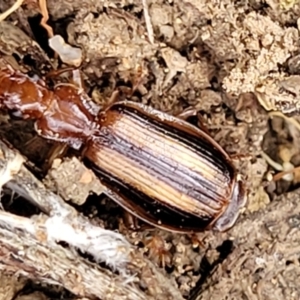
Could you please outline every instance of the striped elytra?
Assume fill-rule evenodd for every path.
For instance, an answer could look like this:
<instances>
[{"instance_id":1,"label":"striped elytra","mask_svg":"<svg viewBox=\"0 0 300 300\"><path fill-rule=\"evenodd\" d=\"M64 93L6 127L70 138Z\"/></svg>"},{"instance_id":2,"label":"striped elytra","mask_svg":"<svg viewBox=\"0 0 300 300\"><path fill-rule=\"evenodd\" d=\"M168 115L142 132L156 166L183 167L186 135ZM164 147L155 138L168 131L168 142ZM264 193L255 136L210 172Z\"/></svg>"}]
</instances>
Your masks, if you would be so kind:
<instances>
[{"instance_id":1,"label":"striped elytra","mask_svg":"<svg viewBox=\"0 0 300 300\"><path fill-rule=\"evenodd\" d=\"M237 175L229 157L223 149L209 136L199 129L182 120L140 104L126 101L114 104L101 114L99 124L100 129L88 142L85 152L85 157L89 160L89 164L97 174L102 184L108 188L107 194L129 212L141 219L157 227L173 231L184 232L197 232L212 228L222 231L229 229L236 221L241 207L244 206L246 197L241 182L236 179Z\"/></svg>"}]
</instances>

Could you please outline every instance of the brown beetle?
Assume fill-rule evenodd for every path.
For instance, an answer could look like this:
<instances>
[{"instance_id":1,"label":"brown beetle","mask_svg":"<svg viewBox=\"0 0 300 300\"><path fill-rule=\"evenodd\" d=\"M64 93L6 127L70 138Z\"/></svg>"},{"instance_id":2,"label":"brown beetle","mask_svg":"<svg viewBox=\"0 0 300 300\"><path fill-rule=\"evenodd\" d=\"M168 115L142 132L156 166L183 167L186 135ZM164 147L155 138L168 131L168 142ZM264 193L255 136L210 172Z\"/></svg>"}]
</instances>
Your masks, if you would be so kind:
<instances>
[{"instance_id":1,"label":"brown beetle","mask_svg":"<svg viewBox=\"0 0 300 300\"><path fill-rule=\"evenodd\" d=\"M60 86L51 91L47 89L42 81L34 80L23 74L10 69L0 70L0 104L8 109L16 111L23 116L36 119L36 128L38 133L45 138L68 143L71 147L78 148L83 144L85 161L97 174L101 182L106 188L106 194L135 216L157 227L177 232L197 232L212 228L222 231L229 229L235 222L246 200L242 182L237 179L237 174L229 156L212 138L203 131L182 120L140 104L128 101L115 103L96 116L92 113L87 104L86 98L73 86Z\"/></svg>"},{"instance_id":2,"label":"brown beetle","mask_svg":"<svg viewBox=\"0 0 300 300\"><path fill-rule=\"evenodd\" d=\"M237 181L237 175L229 156L211 137L201 130L182 120L140 104L127 101L114 104L103 112L99 120L100 129L98 135L89 141L85 153L86 157L103 184L108 188L110 197L135 216L157 227L173 231L188 232L196 232L213 227L221 232L230 228L235 222L238 216L240 208L244 206L246 198L241 181Z\"/></svg>"}]
</instances>

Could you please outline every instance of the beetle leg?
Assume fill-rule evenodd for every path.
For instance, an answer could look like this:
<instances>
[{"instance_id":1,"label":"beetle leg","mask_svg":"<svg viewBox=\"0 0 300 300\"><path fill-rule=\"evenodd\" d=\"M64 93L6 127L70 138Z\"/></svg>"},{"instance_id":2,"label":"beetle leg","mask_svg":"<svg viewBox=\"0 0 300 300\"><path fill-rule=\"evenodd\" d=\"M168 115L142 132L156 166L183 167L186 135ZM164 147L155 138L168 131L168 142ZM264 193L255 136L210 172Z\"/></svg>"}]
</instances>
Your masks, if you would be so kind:
<instances>
[{"instance_id":1,"label":"beetle leg","mask_svg":"<svg viewBox=\"0 0 300 300\"><path fill-rule=\"evenodd\" d=\"M57 70L52 70L48 72L45 76L46 78L50 78L57 77L66 72L69 72L74 70L74 67L64 67L62 68L61 68Z\"/></svg>"},{"instance_id":2,"label":"beetle leg","mask_svg":"<svg viewBox=\"0 0 300 300\"><path fill-rule=\"evenodd\" d=\"M205 248L205 245L203 241L204 241L205 237L203 236L201 236L197 233L193 233L188 235L191 241L192 245L192 246L194 249L197 248Z\"/></svg>"},{"instance_id":3,"label":"beetle leg","mask_svg":"<svg viewBox=\"0 0 300 300\"><path fill-rule=\"evenodd\" d=\"M133 230L138 230L140 228L138 220L135 216L128 212L129 211L124 210L123 212L123 216L124 224L126 228L129 228Z\"/></svg>"},{"instance_id":4,"label":"beetle leg","mask_svg":"<svg viewBox=\"0 0 300 300\"><path fill-rule=\"evenodd\" d=\"M83 90L86 90L86 88L84 84L83 77L82 79L81 73L79 69L73 69L72 72L72 80L75 85L79 88Z\"/></svg>"},{"instance_id":5,"label":"beetle leg","mask_svg":"<svg viewBox=\"0 0 300 300\"><path fill-rule=\"evenodd\" d=\"M123 218L124 224L127 229L130 229L135 231L140 230L142 231L147 230L152 230L156 228L151 225L143 222L140 222L138 218L129 212L125 210L123 212Z\"/></svg>"},{"instance_id":6,"label":"beetle leg","mask_svg":"<svg viewBox=\"0 0 300 300\"><path fill-rule=\"evenodd\" d=\"M115 90L111 95L108 101L108 104L107 105L109 106L113 104L118 102L119 100L119 96L118 98L119 94L119 91L117 90Z\"/></svg>"},{"instance_id":7,"label":"beetle leg","mask_svg":"<svg viewBox=\"0 0 300 300\"><path fill-rule=\"evenodd\" d=\"M213 229L215 229L221 232L224 232L231 228L235 223L239 215L239 211L245 206L247 201L247 197L246 192L243 185L241 181L236 181L235 184L232 195L230 201L230 202L225 212L223 212L222 216L218 219L217 220L213 227Z\"/></svg>"},{"instance_id":8,"label":"beetle leg","mask_svg":"<svg viewBox=\"0 0 300 300\"><path fill-rule=\"evenodd\" d=\"M198 115L198 122L197 124L199 128L203 130L203 131L209 135L210 135L209 131L206 126L203 122L203 119L201 115L199 113Z\"/></svg>"},{"instance_id":9,"label":"beetle leg","mask_svg":"<svg viewBox=\"0 0 300 300\"><path fill-rule=\"evenodd\" d=\"M250 154L232 154L234 155L230 155L230 157L232 160L236 160L240 161L242 159L251 159L253 156Z\"/></svg>"},{"instance_id":10,"label":"beetle leg","mask_svg":"<svg viewBox=\"0 0 300 300\"><path fill-rule=\"evenodd\" d=\"M165 243L165 241L162 237L157 234L154 234L154 235L150 237L146 237L143 242L144 242L145 247L149 248L148 254L151 259L155 260L157 264L164 268L166 265L170 265L171 264L172 256Z\"/></svg>"},{"instance_id":11,"label":"beetle leg","mask_svg":"<svg viewBox=\"0 0 300 300\"><path fill-rule=\"evenodd\" d=\"M198 117L198 121L197 123L198 127L206 133L209 134L209 132L207 128L204 124L201 116L196 108L189 107L183 110L183 111L176 115L176 117L185 120L183 121L187 121L187 119L191 117L196 116Z\"/></svg>"},{"instance_id":12,"label":"beetle leg","mask_svg":"<svg viewBox=\"0 0 300 300\"><path fill-rule=\"evenodd\" d=\"M148 254L149 258L153 260L160 266L164 268L166 265L170 265L172 256L170 252L166 247L164 239L156 233L153 233L153 235L144 237L142 241L146 249L148 249ZM154 230L155 228L148 224L144 223L140 226L139 221L135 216L128 212L129 211L124 210L123 215L123 219L125 228L130 229L135 231L139 229L143 230L147 229Z\"/></svg>"},{"instance_id":13,"label":"beetle leg","mask_svg":"<svg viewBox=\"0 0 300 300\"><path fill-rule=\"evenodd\" d=\"M68 83L62 83L59 85L65 85L73 87L75 91L75 89L84 91L86 88L79 69L74 67L64 67L57 70L52 70L48 72L45 76L47 78L54 78L59 76L67 72L72 72L72 75L70 81L72 82Z\"/></svg>"},{"instance_id":14,"label":"beetle leg","mask_svg":"<svg viewBox=\"0 0 300 300\"><path fill-rule=\"evenodd\" d=\"M172 256L170 252L166 247L164 239L156 233L153 233L153 235L144 237L142 240L143 245L148 253L149 258L153 260L160 266L164 268L166 265L170 265ZM134 231L139 230L137 229L144 230L150 230L152 231L156 229L149 224L143 223L140 227L139 223L139 219L130 213L124 210L123 213L123 223L122 220L119 224L119 232L130 229Z\"/></svg>"},{"instance_id":15,"label":"beetle leg","mask_svg":"<svg viewBox=\"0 0 300 300\"><path fill-rule=\"evenodd\" d=\"M182 119L186 121L189 118L193 116L197 116L198 112L195 108L189 107L187 108L186 108L178 114L177 113L176 117Z\"/></svg>"}]
</instances>

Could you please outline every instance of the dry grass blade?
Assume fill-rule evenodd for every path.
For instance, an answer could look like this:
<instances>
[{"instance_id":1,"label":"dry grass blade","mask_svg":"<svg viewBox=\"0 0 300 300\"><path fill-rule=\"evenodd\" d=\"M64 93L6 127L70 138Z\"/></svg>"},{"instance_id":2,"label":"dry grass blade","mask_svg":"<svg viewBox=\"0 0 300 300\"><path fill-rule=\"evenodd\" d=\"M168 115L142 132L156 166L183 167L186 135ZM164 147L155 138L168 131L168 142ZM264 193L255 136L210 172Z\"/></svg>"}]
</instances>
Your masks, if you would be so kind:
<instances>
[{"instance_id":1,"label":"dry grass blade","mask_svg":"<svg viewBox=\"0 0 300 300\"><path fill-rule=\"evenodd\" d=\"M10 8L1 14L0 15L0 22L4 20L11 14L15 11L23 4L24 0L17 0Z\"/></svg>"}]
</instances>

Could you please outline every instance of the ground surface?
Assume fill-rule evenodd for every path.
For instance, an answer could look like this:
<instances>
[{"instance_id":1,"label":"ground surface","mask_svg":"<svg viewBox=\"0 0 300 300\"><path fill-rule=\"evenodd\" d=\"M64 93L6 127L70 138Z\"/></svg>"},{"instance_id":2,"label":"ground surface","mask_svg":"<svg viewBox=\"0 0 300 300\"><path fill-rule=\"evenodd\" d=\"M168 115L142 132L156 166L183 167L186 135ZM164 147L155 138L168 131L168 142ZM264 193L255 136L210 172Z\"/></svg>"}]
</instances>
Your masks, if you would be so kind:
<instances>
[{"instance_id":1,"label":"ground surface","mask_svg":"<svg viewBox=\"0 0 300 300\"><path fill-rule=\"evenodd\" d=\"M298 174L275 183L268 181L274 170L286 170L300 164L299 156L300 128L297 120L300 74L299 21L300 5L296 2L270 0L264 1L231 1L179 0L169 1L157 0L147 1L147 7L140 1L133 0L115 1L94 1L90 0L70 1L59 1L47 0L50 17L49 25L71 45L82 49L84 59L80 68L83 73L86 91L98 105L105 105L114 90L121 89L125 94L132 86L136 87L132 100L144 103L171 114L176 114L188 107L194 107L200 112L203 122L213 137L230 155L238 157L235 162L245 181L249 197L248 203L241 221L258 212L258 217L263 218L263 213L273 201L278 201L277 195L289 193L289 198L281 197L280 202L292 199L299 182ZM0 23L0 53L22 69L29 70L42 76L41 70L48 70L59 65L47 44L47 32L39 26L40 16L36 1L25 1L25 5L4 22ZM211 279L207 276L203 262L204 253L209 261L215 261L214 234L203 234L204 247L193 248L189 237L158 231L157 234L163 237L170 252L166 261L166 274L175 280L184 297L188 297L199 280L209 285ZM141 250L150 255L143 247L146 236L154 232L129 232L120 225L121 210L106 198L101 198L101 206L93 197L81 208L87 215L109 228L118 228L134 243L140 246ZM28 134L16 135L16 129L24 122L16 121L2 126L2 132L9 136L14 144L27 141L26 147L22 147L22 152L29 157L36 166L43 168L43 160L49 153L36 146L40 139L32 140L32 126L28 123ZM67 161L62 172L56 167L49 172L45 180L49 187L59 189L60 194L70 201L70 186L59 186L58 182L71 182ZM235 299L243 295L249 299L281 299L261 294L252 282L243 280L244 291L252 288L252 294L239 293ZM233 232L225 237L235 241L246 232ZM0 2L0 10L5 11L14 1L5 0ZM292 289L285 293L285 299L299 299L299 293L292 294ZM85 202L86 195L77 193L76 203L81 204ZM149 17L149 22L145 22L145 12ZM285 288L290 289L289 283L285 283ZM68 176L68 181L61 179ZM75 186L78 179L74 178ZM288 118L293 113L293 119Z\"/></svg>"}]
</instances>

